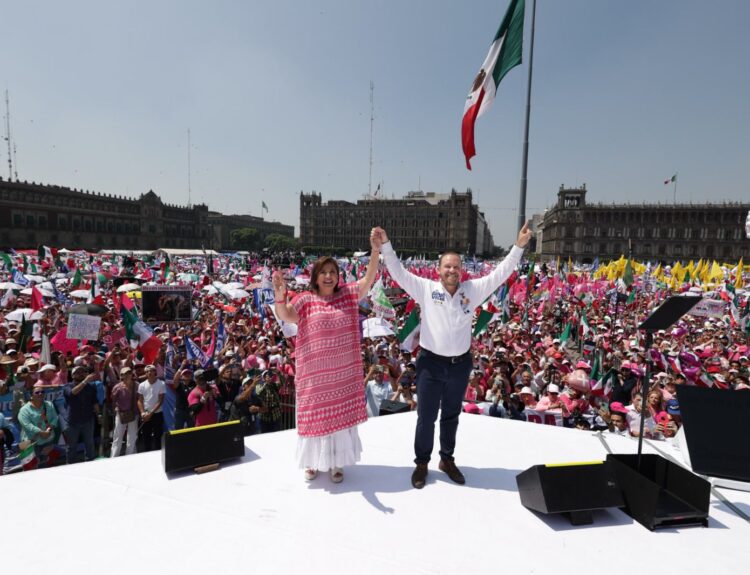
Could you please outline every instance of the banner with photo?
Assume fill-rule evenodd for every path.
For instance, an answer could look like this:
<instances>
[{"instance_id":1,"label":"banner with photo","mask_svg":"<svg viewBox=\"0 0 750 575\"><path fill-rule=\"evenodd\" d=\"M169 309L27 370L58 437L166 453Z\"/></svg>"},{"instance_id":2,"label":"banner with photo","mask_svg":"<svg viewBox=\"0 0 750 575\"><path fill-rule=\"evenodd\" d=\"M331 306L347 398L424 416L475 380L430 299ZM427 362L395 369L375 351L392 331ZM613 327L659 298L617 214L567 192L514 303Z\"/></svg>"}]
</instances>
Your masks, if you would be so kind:
<instances>
[{"instance_id":1,"label":"banner with photo","mask_svg":"<svg viewBox=\"0 0 750 575\"><path fill-rule=\"evenodd\" d=\"M188 286L176 286L154 285L142 287L142 312L143 322L153 324L171 322L192 322L192 288Z\"/></svg>"}]
</instances>

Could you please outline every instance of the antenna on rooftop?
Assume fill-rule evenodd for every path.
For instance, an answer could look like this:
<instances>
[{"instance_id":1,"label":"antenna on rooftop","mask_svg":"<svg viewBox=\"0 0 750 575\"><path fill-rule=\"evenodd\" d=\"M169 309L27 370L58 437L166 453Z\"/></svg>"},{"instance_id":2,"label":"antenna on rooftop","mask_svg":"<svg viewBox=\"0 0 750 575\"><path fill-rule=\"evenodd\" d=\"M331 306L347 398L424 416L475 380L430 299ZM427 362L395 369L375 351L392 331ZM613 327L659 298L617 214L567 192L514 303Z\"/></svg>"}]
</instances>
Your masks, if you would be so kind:
<instances>
[{"instance_id":1,"label":"antenna on rooftop","mask_svg":"<svg viewBox=\"0 0 750 575\"><path fill-rule=\"evenodd\" d=\"M9 96L8 90L6 88L5 95L6 113L5 117L6 123L6 130L5 139L7 143L8 159L9 179L12 180L14 172L13 165L13 154L14 146L12 145L10 125ZM16 179L18 178L16 169L15 175Z\"/></svg>"},{"instance_id":2,"label":"antenna on rooftop","mask_svg":"<svg viewBox=\"0 0 750 575\"><path fill-rule=\"evenodd\" d=\"M188 180L188 208L192 207L191 204L191 132L189 127L187 133L187 162L188 174L187 172Z\"/></svg>"},{"instance_id":3,"label":"antenna on rooftop","mask_svg":"<svg viewBox=\"0 0 750 575\"><path fill-rule=\"evenodd\" d=\"M374 82L370 81L370 104L371 108L370 125L370 137L369 160L369 169L368 192L368 197L372 197L372 178L373 156L373 141L374 119Z\"/></svg>"}]
</instances>

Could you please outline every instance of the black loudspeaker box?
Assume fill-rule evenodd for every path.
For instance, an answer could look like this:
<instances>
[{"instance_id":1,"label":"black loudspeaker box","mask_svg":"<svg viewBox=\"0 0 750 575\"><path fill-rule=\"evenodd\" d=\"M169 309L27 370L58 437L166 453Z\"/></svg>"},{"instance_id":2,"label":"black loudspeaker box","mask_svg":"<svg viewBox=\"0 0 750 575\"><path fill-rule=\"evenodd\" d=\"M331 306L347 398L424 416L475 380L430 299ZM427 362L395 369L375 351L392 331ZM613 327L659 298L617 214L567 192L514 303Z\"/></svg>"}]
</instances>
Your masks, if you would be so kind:
<instances>
[{"instance_id":1,"label":"black loudspeaker box","mask_svg":"<svg viewBox=\"0 0 750 575\"><path fill-rule=\"evenodd\" d=\"M162 460L165 472L169 473L189 469L193 469L242 457L244 453L244 438L240 421L230 421L211 425L166 432L163 437L162 448Z\"/></svg>"},{"instance_id":2,"label":"black loudspeaker box","mask_svg":"<svg viewBox=\"0 0 750 575\"><path fill-rule=\"evenodd\" d=\"M710 497L710 483L678 465L654 454L641 454L641 465L638 469L638 454L608 454L607 459L611 465L622 491L625 502L624 511L634 519L650 530L665 527L696 525L708 526L708 513Z\"/></svg>"},{"instance_id":3,"label":"black loudspeaker box","mask_svg":"<svg viewBox=\"0 0 750 575\"><path fill-rule=\"evenodd\" d=\"M620 507L624 505L622 494L610 465L604 461L592 462L533 466L517 475L516 479L522 504L529 509L546 514L562 513L567 514L572 525L584 525L593 523L592 511L613 507Z\"/></svg>"},{"instance_id":4,"label":"black loudspeaker box","mask_svg":"<svg viewBox=\"0 0 750 575\"><path fill-rule=\"evenodd\" d=\"M409 403L395 401L384 399L380 406L379 414L380 416L399 413L409 412L411 409Z\"/></svg>"}]
</instances>

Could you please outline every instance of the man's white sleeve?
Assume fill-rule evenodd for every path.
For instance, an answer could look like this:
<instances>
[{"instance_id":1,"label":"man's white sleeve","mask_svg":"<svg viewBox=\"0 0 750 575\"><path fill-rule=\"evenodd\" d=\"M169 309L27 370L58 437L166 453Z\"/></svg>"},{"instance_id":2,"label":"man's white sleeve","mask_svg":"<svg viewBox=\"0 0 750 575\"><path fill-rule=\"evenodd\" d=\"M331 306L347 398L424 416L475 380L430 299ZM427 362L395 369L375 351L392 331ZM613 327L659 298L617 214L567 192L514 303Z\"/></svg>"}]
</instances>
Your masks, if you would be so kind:
<instances>
[{"instance_id":1,"label":"man's white sleeve","mask_svg":"<svg viewBox=\"0 0 750 575\"><path fill-rule=\"evenodd\" d=\"M393 248L391 242L386 242L381 247L381 252L384 258L387 269L391 276L398 284L405 291L418 303L422 304L423 286L428 280L419 277L409 272L404 269Z\"/></svg>"},{"instance_id":2,"label":"man's white sleeve","mask_svg":"<svg viewBox=\"0 0 750 575\"><path fill-rule=\"evenodd\" d=\"M472 280L476 301L482 302L493 292L508 279L520 261L524 251L524 249L514 245L508 254L496 267L490 274L478 279Z\"/></svg>"}]
</instances>

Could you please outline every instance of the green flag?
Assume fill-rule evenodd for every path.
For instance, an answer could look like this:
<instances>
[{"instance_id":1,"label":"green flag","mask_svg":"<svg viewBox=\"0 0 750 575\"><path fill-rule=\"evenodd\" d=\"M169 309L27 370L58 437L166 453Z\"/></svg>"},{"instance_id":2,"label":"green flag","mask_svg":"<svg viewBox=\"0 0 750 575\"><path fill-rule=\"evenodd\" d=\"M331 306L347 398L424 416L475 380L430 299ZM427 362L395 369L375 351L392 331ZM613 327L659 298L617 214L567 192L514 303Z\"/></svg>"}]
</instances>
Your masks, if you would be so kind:
<instances>
[{"instance_id":1,"label":"green flag","mask_svg":"<svg viewBox=\"0 0 750 575\"><path fill-rule=\"evenodd\" d=\"M472 335L474 337L484 332L495 314L487 309L481 309L480 313L477 319Z\"/></svg>"},{"instance_id":2,"label":"green flag","mask_svg":"<svg viewBox=\"0 0 750 575\"><path fill-rule=\"evenodd\" d=\"M14 266L13 267L13 262L11 258L8 254L4 252L0 252L0 256L8 271L11 272Z\"/></svg>"},{"instance_id":3,"label":"green flag","mask_svg":"<svg viewBox=\"0 0 750 575\"><path fill-rule=\"evenodd\" d=\"M32 463L36 459L34 448L34 443L30 443L29 445L20 451L18 457L20 462L22 466L26 466Z\"/></svg>"},{"instance_id":4,"label":"green flag","mask_svg":"<svg viewBox=\"0 0 750 575\"><path fill-rule=\"evenodd\" d=\"M561 346L564 346L570 337L571 333L572 325L570 322L567 322L560 337L560 342Z\"/></svg>"},{"instance_id":5,"label":"green flag","mask_svg":"<svg viewBox=\"0 0 750 575\"><path fill-rule=\"evenodd\" d=\"M78 267L72 280L71 285L72 288L77 288L81 285L82 281L82 276L81 272L80 267Z\"/></svg>"},{"instance_id":6,"label":"green flag","mask_svg":"<svg viewBox=\"0 0 750 575\"><path fill-rule=\"evenodd\" d=\"M632 289L630 292L626 301L626 305L630 305L631 304L635 301L636 295L636 289Z\"/></svg>"},{"instance_id":7,"label":"green flag","mask_svg":"<svg viewBox=\"0 0 750 575\"><path fill-rule=\"evenodd\" d=\"M630 287L634 282L632 267L630 259L628 259L623 273L622 280L626 287Z\"/></svg>"},{"instance_id":8,"label":"green flag","mask_svg":"<svg viewBox=\"0 0 750 575\"><path fill-rule=\"evenodd\" d=\"M419 309L414 305L397 336L402 348L412 351L416 348L418 341L420 322Z\"/></svg>"},{"instance_id":9,"label":"green flag","mask_svg":"<svg viewBox=\"0 0 750 575\"><path fill-rule=\"evenodd\" d=\"M594 354L594 361L592 367L591 373L589 377L591 380L598 381L600 374L601 369L600 362L600 354L595 351Z\"/></svg>"}]
</instances>

